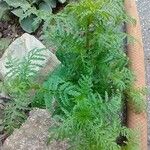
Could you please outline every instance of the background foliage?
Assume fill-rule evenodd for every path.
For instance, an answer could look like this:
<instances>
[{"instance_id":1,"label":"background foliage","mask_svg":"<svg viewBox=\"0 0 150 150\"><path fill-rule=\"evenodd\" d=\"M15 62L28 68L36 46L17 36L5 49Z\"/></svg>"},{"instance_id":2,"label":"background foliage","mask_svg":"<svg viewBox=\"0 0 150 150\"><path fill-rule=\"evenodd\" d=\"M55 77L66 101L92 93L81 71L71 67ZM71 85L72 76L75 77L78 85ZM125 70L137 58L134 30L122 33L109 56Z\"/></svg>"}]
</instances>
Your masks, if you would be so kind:
<instances>
[{"instance_id":1,"label":"background foliage","mask_svg":"<svg viewBox=\"0 0 150 150\"><path fill-rule=\"evenodd\" d=\"M58 2L63 3L67 2L65 1L67 0L12 0L2 0L0 3L0 20L8 17L8 13L10 12L14 14L15 16L19 18L19 22L23 30L29 33L31 33L35 31L40 25L42 21L48 19L48 18L52 13L53 9L55 9L57 5Z\"/></svg>"}]
</instances>

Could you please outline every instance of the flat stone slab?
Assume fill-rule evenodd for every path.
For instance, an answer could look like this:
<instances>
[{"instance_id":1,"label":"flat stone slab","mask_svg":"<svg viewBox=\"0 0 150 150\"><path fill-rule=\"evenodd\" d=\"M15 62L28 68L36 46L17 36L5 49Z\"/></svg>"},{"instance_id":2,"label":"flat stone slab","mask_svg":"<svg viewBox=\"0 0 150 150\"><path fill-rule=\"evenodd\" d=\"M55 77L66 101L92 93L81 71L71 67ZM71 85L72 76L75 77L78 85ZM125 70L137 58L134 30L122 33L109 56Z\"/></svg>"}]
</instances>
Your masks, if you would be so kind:
<instances>
[{"instance_id":1,"label":"flat stone slab","mask_svg":"<svg viewBox=\"0 0 150 150\"><path fill-rule=\"evenodd\" d=\"M67 150L67 143L64 141L55 141L51 142L48 146L47 142L49 133L48 130L51 125L53 125L53 122L51 116L47 110L43 109L35 109L31 111L27 120L20 128L15 130L12 135L9 136L6 140L3 145L2 150Z\"/></svg>"}]
</instances>

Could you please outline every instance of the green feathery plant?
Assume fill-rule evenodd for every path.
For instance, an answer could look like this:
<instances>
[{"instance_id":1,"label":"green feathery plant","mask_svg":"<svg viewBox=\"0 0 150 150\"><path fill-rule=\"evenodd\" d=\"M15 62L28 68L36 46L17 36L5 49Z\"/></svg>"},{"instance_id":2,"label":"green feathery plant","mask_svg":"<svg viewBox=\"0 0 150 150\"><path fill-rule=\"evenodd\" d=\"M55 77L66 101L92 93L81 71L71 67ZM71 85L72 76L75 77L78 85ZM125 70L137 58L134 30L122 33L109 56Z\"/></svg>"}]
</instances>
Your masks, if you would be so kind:
<instances>
[{"instance_id":1,"label":"green feathery plant","mask_svg":"<svg viewBox=\"0 0 150 150\"><path fill-rule=\"evenodd\" d=\"M39 87L38 83L34 82L37 74L37 69L38 71L41 66L42 68L42 61L46 58L44 57L46 56L41 53L45 50L43 49L32 49L28 54L28 55L20 60L15 58L12 58L12 56L8 57L8 60L6 64L8 71L5 78L4 85L5 90L8 91L10 98L11 96L11 101L7 103L6 110L5 108L4 115L4 120L3 124L5 128L8 133L12 133L13 130L21 125L27 117L27 113L30 109L29 105L31 104L35 91L35 89L38 89Z\"/></svg>"},{"instance_id":2,"label":"green feathery plant","mask_svg":"<svg viewBox=\"0 0 150 150\"><path fill-rule=\"evenodd\" d=\"M126 96L130 97L130 101L135 107L135 111L141 111L140 105L143 111L144 107L142 94L137 94L137 90L133 90L132 85L134 80L134 76L128 67L129 60L124 51L124 41L128 35L122 32L121 28L124 23L131 23L134 21L125 13L123 0L82 0L77 3L69 4L65 9L65 10L52 17L49 23L51 24L47 29L47 36L52 45L54 45L57 50L56 54L61 63L61 64L49 77L44 86L45 90L45 102L47 107L52 112L53 116L60 123L51 131L54 139L68 139L70 145L70 149L79 150L112 150L131 149L131 145L134 150L138 150L137 143L132 139L136 135L121 123L121 119L120 115L126 101ZM118 137L123 136L125 140L122 141L122 146L118 142Z\"/></svg>"}]
</instances>

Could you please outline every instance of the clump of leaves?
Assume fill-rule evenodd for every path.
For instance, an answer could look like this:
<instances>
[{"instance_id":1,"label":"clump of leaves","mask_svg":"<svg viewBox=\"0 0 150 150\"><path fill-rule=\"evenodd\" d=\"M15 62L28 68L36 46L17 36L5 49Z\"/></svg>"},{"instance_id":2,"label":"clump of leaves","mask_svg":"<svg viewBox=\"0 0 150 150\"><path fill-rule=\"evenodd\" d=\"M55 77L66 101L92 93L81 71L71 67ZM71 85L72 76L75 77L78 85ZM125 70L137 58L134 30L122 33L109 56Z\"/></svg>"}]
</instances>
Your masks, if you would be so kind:
<instances>
[{"instance_id":1,"label":"clump of leaves","mask_svg":"<svg viewBox=\"0 0 150 150\"><path fill-rule=\"evenodd\" d=\"M7 103L6 110L5 108L4 115L4 119L3 124L5 129L8 133L12 133L12 131L16 128L17 128L24 122L27 117L27 113L30 109L29 105L30 105L33 99L35 92L35 90L39 88L39 87L38 83L34 82L37 74L37 70L41 67L41 63L44 59L45 61L45 56L41 52L45 50L43 49L34 49L29 52L27 56L20 60L15 58L12 58L12 56L8 57L7 65L6 67L8 68L8 72L5 78L4 85L5 90L9 92L9 96L11 97L11 101Z\"/></svg>"},{"instance_id":2,"label":"clump of leaves","mask_svg":"<svg viewBox=\"0 0 150 150\"><path fill-rule=\"evenodd\" d=\"M131 139L136 135L126 127L121 124L120 114L122 110L123 105L126 101L126 93L128 93L133 101L134 106L138 106L144 101L141 98L136 101L136 96L135 91L131 92L134 79L134 77L128 66L129 61L123 49L124 45L124 41L127 37L127 34L122 32L120 27L125 23L123 22L130 23L134 21L125 13L124 8L123 0L114 0L110 1L106 0L82 0L77 3L71 4L66 7L64 11L52 16L50 22L52 25L48 27L47 37L49 37L49 41L55 46L57 50L56 54L58 58L62 63L49 77L48 81L46 81L44 86L45 90L45 102L47 107L52 112L55 119L61 123L50 133L57 139L69 139L70 145L71 145L70 149L79 150L121 150L122 146L117 143L118 137L123 136L126 140L122 141L124 149L130 149L132 144L132 149L138 150L136 142ZM139 111L138 107L134 109Z\"/></svg>"},{"instance_id":3,"label":"clump of leaves","mask_svg":"<svg viewBox=\"0 0 150 150\"><path fill-rule=\"evenodd\" d=\"M51 15L54 8L56 8L58 2L63 3L67 2L65 1L67 0L12 0L2 0L0 3L0 20L4 18L5 18L6 14L9 10L10 11L16 16L19 17L19 22L23 30L29 33L31 33L35 31L39 26L43 20L46 21Z\"/></svg>"}]
</instances>

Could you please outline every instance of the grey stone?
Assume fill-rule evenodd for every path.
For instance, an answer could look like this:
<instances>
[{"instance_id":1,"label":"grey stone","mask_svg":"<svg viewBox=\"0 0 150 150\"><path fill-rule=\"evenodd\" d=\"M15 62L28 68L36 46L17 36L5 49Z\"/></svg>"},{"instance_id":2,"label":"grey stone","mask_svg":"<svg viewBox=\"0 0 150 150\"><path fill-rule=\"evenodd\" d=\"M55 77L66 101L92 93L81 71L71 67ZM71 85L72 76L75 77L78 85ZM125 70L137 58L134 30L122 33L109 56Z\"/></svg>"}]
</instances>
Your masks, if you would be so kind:
<instances>
[{"instance_id":1,"label":"grey stone","mask_svg":"<svg viewBox=\"0 0 150 150\"><path fill-rule=\"evenodd\" d=\"M45 48L45 50L41 53L45 55L46 55L46 59L44 61L40 62L40 65L43 65L43 68L39 70L39 68L36 69L38 72L41 80L42 79L50 72L53 71L53 70L60 62L56 57L50 50L46 49L46 47L38 40L33 36L29 34L25 33L20 37L18 38L13 42L12 42L6 50L1 59L0 60L0 78L3 78L0 80L4 80L4 78L8 70L5 66L9 55L13 58L18 58L20 60L25 56L32 50L36 48L39 49ZM36 62L37 64L39 63L37 62Z\"/></svg>"},{"instance_id":2,"label":"grey stone","mask_svg":"<svg viewBox=\"0 0 150 150\"><path fill-rule=\"evenodd\" d=\"M20 129L16 129L11 136L7 138L3 145L2 150L66 150L68 145L67 146L67 142L63 141L54 141L47 145L47 139L49 134L48 130L51 125L53 125L53 122L51 116L48 111L47 111L44 109L35 109L30 112L29 117L26 122L22 125Z\"/></svg>"}]
</instances>

